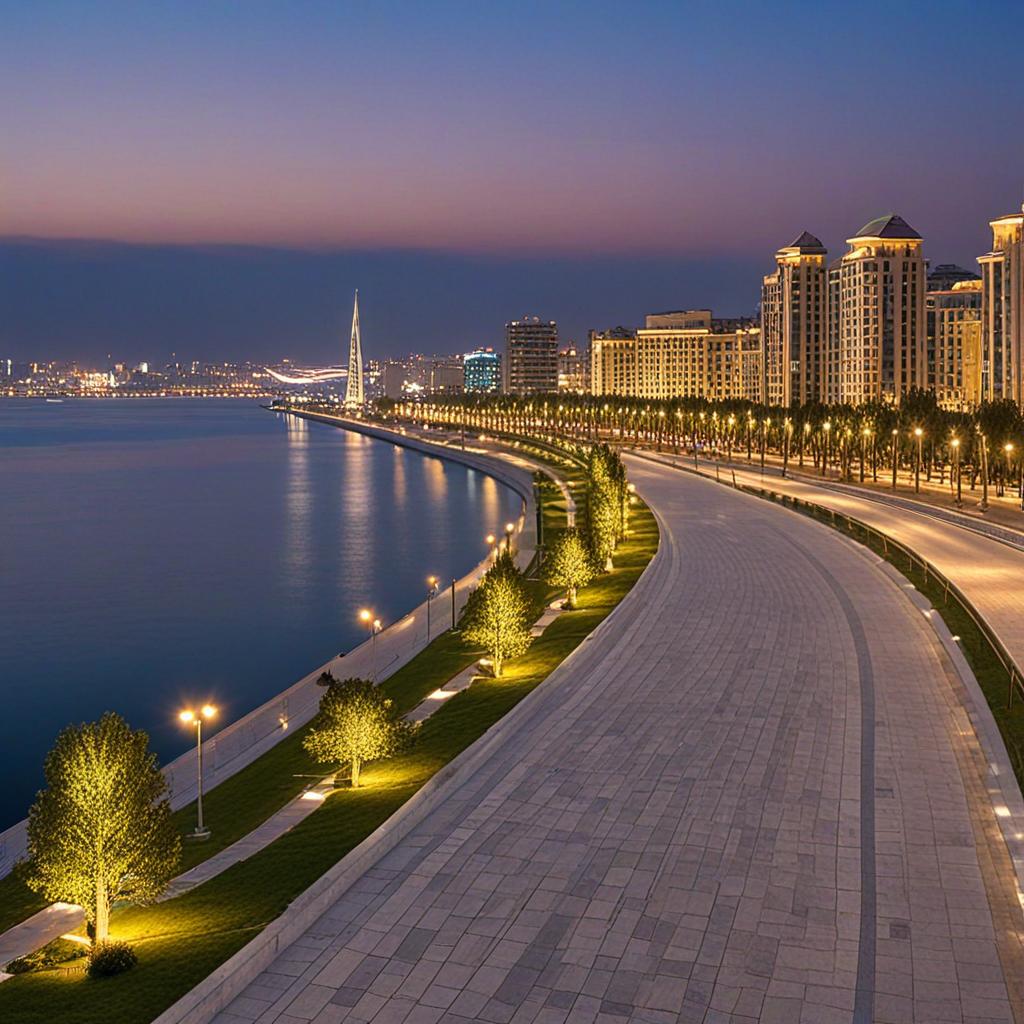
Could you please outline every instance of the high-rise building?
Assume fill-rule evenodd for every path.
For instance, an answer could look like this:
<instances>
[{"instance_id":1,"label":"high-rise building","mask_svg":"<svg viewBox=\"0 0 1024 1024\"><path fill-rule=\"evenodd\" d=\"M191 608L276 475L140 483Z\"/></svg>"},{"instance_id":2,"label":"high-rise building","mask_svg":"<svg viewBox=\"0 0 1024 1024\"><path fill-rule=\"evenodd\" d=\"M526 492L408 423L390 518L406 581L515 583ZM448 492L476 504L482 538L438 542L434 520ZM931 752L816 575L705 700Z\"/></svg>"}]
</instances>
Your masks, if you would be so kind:
<instances>
[{"instance_id":1,"label":"high-rise building","mask_svg":"<svg viewBox=\"0 0 1024 1024\"><path fill-rule=\"evenodd\" d=\"M979 402L981 397L982 281L969 276L955 281L948 289L929 289L926 295L928 389L933 391L939 404L945 408L960 410L971 408ZM949 281L948 277L935 280Z\"/></svg>"},{"instance_id":2,"label":"high-rise building","mask_svg":"<svg viewBox=\"0 0 1024 1024\"><path fill-rule=\"evenodd\" d=\"M927 381L925 310L925 269L921 236L895 213L870 221L853 237L847 240L850 247L840 263L839 328L839 401L856 405L876 399L897 403L912 388L924 388Z\"/></svg>"},{"instance_id":3,"label":"high-rise building","mask_svg":"<svg viewBox=\"0 0 1024 1024\"><path fill-rule=\"evenodd\" d=\"M840 341L841 277L842 259L839 258L829 265L827 271L827 324L822 401L829 405L840 401Z\"/></svg>"},{"instance_id":4,"label":"high-rise building","mask_svg":"<svg viewBox=\"0 0 1024 1024\"><path fill-rule=\"evenodd\" d=\"M574 343L570 343L558 352L558 373L557 386L559 391L575 393L585 393L588 389L589 367L585 355L579 351Z\"/></svg>"},{"instance_id":5,"label":"high-rise building","mask_svg":"<svg viewBox=\"0 0 1024 1024\"><path fill-rule=\"evenodd\" d=\"M502 377L501 372L501 355L490 349L479 349L464 355L462 360L463 372L463 390L468 393L497 393L501 388Z\"/></svg>"},{"instance_id":6,"label":"high-rise building","mask_svg":"<svg viewBox=\"0 0 1024 1024\"><path fill-rule=\"evenodd\" d=\"M983 285L982 322L982 397L987 400L1011 399L1024 406L1024 205L1021 212L1004 216L990 222L993 235L992 251L977 259L981 267Z\"/></svg>"},{"instance_id":7,"label":"high-rise building","mask_svg":"<svg viewBox=\"0 0 1024 1024\"><path fill-rule=\"evenodd\" d=\"M349 407L360 407L364 404L365 398L359 315L358 289L355 294L349 352L348 371L344 404Z\"/></svg>"},{"instance_id":8,"label":"high-rise building","mask_svg":"<svg viewBox=\"0 0 1024 1024\"><path fill-rule=\"evenodd\" d=\"M558 380L558 329L555 321L543 321L535 316L506 323L506 338L504 368L506 393L517 395L526 395L556 392Z\"/></svg>"},{"instance_id":9,"label":"high-rise building","mask_svg":"<svg viewBox=\"0 0 1024 1024\"><path fill-rule=\"evenodd\" d=\"M789 245L776 251L776 271L763 278L761 312L762 337L765 367L765 400L768 404L788 407L792 404L823 400L825 390L828 331L826 250L819 239L805 231Z\"/></svg>"}]
</instances>

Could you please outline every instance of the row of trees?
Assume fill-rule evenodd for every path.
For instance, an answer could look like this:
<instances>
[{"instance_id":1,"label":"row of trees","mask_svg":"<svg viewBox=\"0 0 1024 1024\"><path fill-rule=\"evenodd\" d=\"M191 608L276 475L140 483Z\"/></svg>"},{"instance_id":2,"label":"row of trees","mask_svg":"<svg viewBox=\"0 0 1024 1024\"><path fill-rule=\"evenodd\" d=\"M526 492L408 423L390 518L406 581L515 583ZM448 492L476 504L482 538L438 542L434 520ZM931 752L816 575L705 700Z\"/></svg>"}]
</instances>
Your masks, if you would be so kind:
<instances>
[{"instance_id":1,"label":"row of trees","mask_svg":"<svg viewBox=\"0 0 1024 1024\"><path fill-rule=\"evenodd\" d=\"M676 451L698 450L762 460L768 453L783 460L850 479L903 471L942 479L961 470L969 476L970 485L1014 483L1024 468L1024 417L1014 401L985 402L971 412L940 409L932 391L911 391L899 404L871 403L857 406L810 403L784 408L739 401L712 402L702 398L649 400L578 395L523 397L483 395L443 396L423 403L394 403L386 412L437 426L521 435L557 437L577 441L617 441Z\"/></svg>"}]
</instances>

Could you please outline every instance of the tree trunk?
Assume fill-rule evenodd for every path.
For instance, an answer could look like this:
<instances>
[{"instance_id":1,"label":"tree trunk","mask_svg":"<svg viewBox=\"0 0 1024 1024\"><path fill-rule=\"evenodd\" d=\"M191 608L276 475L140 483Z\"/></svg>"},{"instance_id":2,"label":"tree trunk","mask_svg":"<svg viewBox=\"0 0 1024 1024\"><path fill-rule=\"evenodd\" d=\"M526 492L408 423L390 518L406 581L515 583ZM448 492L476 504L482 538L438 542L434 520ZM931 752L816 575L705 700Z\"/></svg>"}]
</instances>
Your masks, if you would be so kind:
<instances>
[{"instance_id":1,"label":"tree trunk","mask_svg":"<svg viewBox=\"0 0 1024 1024\"><path fill-rule=\"evenodd\" d=\"M359 758L353 756L351 763L351 784L352 788L358 788L360 775L361 762Z\"/></svg>"},{"instance_id":2,"label":"tree trunk","mask_svg":"<svg viewBox=\"0 0 1024 1024\"><path fill-rule=\"evenodd\" d=\"M567 602L570 609L575 609L576 607L577 588L574 586L567 587Z\"/></svg>"},{"instance_id":3,"label":"tree trunk","mask_svg":"<svg viewBox=\"0 0 1024 1024\"><path fill-rule=\"evenodd\" d=\"M499 655L495 653L492 658L493 677L497 678L501 676L502 666L502 659Z\"/></svg>"},{"instance_id":4,"label":"tree trunk","mask_svg":"<svg viewBox=\"0 0 1024 1024\"><path fill-rule=\"evenodd\" d=\"M110 911L109 902L105 880L101 877L96 878L96 901L94 931L94 946L107 941L109 934L109 915Z\"/></svg>"}]
</instances>

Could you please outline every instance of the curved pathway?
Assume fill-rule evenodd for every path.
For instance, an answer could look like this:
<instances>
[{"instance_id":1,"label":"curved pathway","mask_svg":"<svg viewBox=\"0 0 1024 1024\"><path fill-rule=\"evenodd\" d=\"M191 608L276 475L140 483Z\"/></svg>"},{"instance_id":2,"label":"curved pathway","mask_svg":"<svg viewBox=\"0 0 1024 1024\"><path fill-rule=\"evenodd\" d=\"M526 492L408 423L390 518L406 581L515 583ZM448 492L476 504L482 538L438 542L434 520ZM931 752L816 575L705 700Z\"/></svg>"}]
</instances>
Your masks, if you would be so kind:
<instances>
[{"instance_id":1,"label":"curved pathway","mask_svg":"<svg viewBox=\"0 0 1024 1024\"><path fill-rule=\"evenodd\" d=\"M983 782L987 766L965 711L962 685L925 617L863 551L820 525L752 497L632 459L630 476L661 519L663 548L615 616L516 711L504 743L397 847L370 870L220 1015L217 1024L480 1021L797 1022L1024 1021L1022 917L1012 868Z\"/></svg>"}]
</instances>

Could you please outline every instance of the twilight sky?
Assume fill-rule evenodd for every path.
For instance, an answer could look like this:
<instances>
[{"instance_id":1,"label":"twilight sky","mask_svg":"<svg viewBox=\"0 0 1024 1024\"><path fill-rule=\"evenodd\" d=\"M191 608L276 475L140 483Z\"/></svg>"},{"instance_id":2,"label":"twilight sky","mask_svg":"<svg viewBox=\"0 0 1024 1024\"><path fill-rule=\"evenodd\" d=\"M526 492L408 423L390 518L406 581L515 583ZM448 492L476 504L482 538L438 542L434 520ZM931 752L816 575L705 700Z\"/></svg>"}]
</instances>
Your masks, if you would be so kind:
<instances>
[{"instance_id":1,"label":"twilight sky","mask_svg":"<svg viewBox=\"0 0 1024 1024\"><path fill-rule=\"evenodd\" d=\"M1024 8L1019 2L701 3L277 2L84 3L0 1L0 352L0 356L161 358L168 355L336 360L354 287L362 288L367 354L497 344L505 319L531 312L560 320L567 336L638 318L651 308L711 305L723 315L752 311L773 250L808 228L838 255L845 237L880 212L898 211L923 234L931 262L972 263L988 246L987 220L1018 208L1024 191L1024 79L1019 70Z\"/></svg>"}]
</instances>

